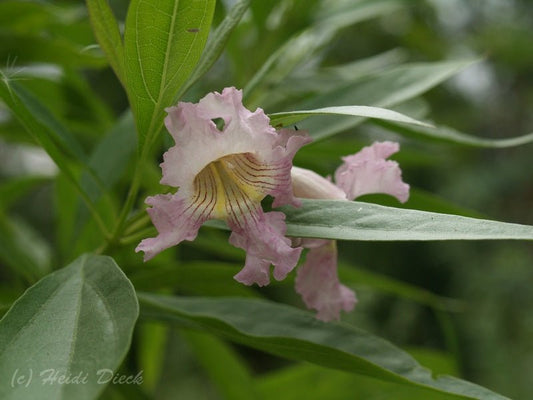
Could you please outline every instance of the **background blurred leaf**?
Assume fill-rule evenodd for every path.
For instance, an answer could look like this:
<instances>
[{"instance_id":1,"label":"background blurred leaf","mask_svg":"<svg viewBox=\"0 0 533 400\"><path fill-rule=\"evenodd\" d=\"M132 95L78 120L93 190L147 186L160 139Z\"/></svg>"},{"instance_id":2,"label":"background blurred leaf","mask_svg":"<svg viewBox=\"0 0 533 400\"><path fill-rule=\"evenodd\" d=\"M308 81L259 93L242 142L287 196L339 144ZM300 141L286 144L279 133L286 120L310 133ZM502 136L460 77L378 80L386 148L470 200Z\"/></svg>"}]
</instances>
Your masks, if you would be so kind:
<instances>
[{"instance_id":1,"label":"background blurred leaf","mask_svg":"<svg viewBox=\"0 0 533 400\"><path fill-rule=\"evenodd\" d=\"M210 261L189 261L181 264L175 263L162 264L153 266L149 269L142 268L131 274L131 279L135 286L139 290L147 290L156 291L162 289L173 289L189 294L196 294L206 296L229 296L252 297L259 297L260 295L251 288L236 282L232 277L237 273L242 266L237 263L234 264Z\"/></svg>"},{"instance_id":2,"label":"background blurred leaf","mask_svg":"<svg viewBox=\"0 0 533 400\"><path fill-rule=\"evenodd\" d=\"M403 135L444 142L478 147L497 148L502 148L519 146L533 142L533 132L525 135L510 138L496 139L492 139L472 136L458 131L449 127L439 126L434 127L430 126L418 126L414 127L400 123L386 121L382 123L378 122L379 124L392 131L397 132Z\"/></svg>"},{"instance_id":3,"label":"background blurred leaf","mask_svg":"<svg viewBox=\"0 0 533 400\"><path fill-rule=\"evenodd\" d=\"M127 112L120 117L112 128L100 141L96 146L89 158L88 162L90 169L97 178L100 185L96 184L95 180L86 171L81 179L81 185L94 202L103 194L102 191L111 189L119 180L127 170L128 165L133 159L137 145L134 122L131 112Z\"/></svg>"},{"instance_id":4,"label":"background blurred leaf","mask_svg":"<svg viewBox=\"0 0 533 400\"><path fill-rule=\"evenodd\" d=\"M358 399L373 400L438 400L455 399L456 396L439 393L425 389L405 386L374 379L341 371L328 369L315 365L300 364L268 373L256 380L258 389L265 399L294 400L302 399L317 400L327 399L332 400ZM446 368L439 371L438 367L442 368L442 362L435 366L434 358L445 358L438 353L433 354L429 351L423 358L427 363L423 363L439 373L452 373L454 368Z\"/></svg>"},{"instance_id":5,"label":"background blurred leaf","mask_svg":"<svg viewBox=\"0 0 533 400\"><path fill-rule=\"evenodd\" d=\"M52 250L49 243L42 238L38 232L28 224L19 219L12 218L6 215L0 209L0 260L26 282L33 283L50 272Z\"/></svg>"},{"instance_id":6,"label":"background blurred leaf","mask_svg":"<svg viewBox=\"0 0 533 400\"><path fill-rule=\"evenodd\" d=\"M341 4L340 6L326 6L324 15L310 27L284 42L263 64L259 70L249 81L244 89L245 99L252 104L262 104L266 93L261 96L257 96L258 89L275 87L292 71L298 66L307 61L319 50L331 41L338 31L349 26L390 12L399 7L400 2L395 0L374 0L372 1L361 1ZM367 104L365 103L351 102L346 104Z\"/></svg>"},{"instance_id":7,"label":"background blurred leaf","mask_svg":"<svg viewBox=\"0 0 533 400\"><path fill-rule=\"evenodd\" d=\"M253 383L251 373L246 365L239 355L226 343L214 336L205 333L192 331L183 331L182 334L211 379L217 387L222 398L229 400L237 400L260 399Z\"/></svg>"},{"instance_id":8,"label":"background blurred leaf","mask_svg":"<svg viewBox=\"0 0 533 400\"><path fill-rule=\"evenodd\" d=\"M452 61L403 65L393 69L362 78L350 84L344 84L339 88L326 93L321 93L309 100L302 102L295 106L298 109L312 109L324 107L339 106L350 104L364 104L379 107L389 108L418 96L446 80L468 66L472 64L472 60ZM313 120L312 124L307 122L302 123L303 128L309 130L312 137L316 140L325 138L353 127L361 123L363 119L344 117L325 117Z\"/></svg>"},{"instance_id":9,"label":"background blurred leaf","mask_svg":"<svg viewBox=\"0 0 533 400\"><path fill-rule=\"evenodd\" d=\"M35 97L16 82L12 80L7 76L1 73L2 81L0 84L0 96L5 103L18 119L19 121L35 139L45 149L60 168L67 165L65 155L81 162L86 161L86 156L82 147L74 136L64 128L50 112L40 100Z\"/></svg>"},{"instance_id":10,"label":"background blurred leaf","mask_svg":"<svg viewBox=\"0 0 533 400\"><path fill-rule=\"evenodd\" d=\"M6 210L21 197L34 188L50 181L50 177L32 176L22 176L24 177L14 178L0 183L0 213Z\"/></svg>"},{"instance_id":11,"label":"background blurred leaf","mask_svg":"<svg viewBox=\"0 0 533 400\"><path fill-rule=\"evenodd\" d=\"M109 5L107 0L88 0L86 1L94 33L100 45L106 54L108 60L115 73L125 87L124 58L124 47L117 22Z\"/></svg>"},{"instance_id":12,"label":"background blurred leaf","mask_svg":"<svg viewBox=\"0 0 533 400\"><path fill-rule=\"evenodd\" d=\"M80 143L84 144L100 136L101 132L108 129L114 118L110 108L95 91L94 86L89 84L86 80L83 72L52 64L35 64L31 65L15 66L5 68L4 73L7 85L14 80L36 99L46 99L46 107L63 126L63 130L68 130ZM23 135L6 127L4 135L10 141L19 142L27 140L28 134ZM6 123L11 116L7 115Z\"/></svg>"},{"instance_id":13,"label":"background blurred leaf","mask_svg":"<svg viewBox=\"0 0 533 400\"><path fill-rule=\"evenodd\" d=\"M161 377L166 349L167 343L167 336L169 331L169 327L160 323L146 322L146 321L137 325L137 337L135 343L138 363L142 366L143 374L143 388L148 392L152 392L156 389L157 384Z\"/></svg>"},{"instance_id":14,"label":"background blurred leaf","mask_svg":"<svg viewBox=\"0 0 533 400\"><path fill-rule=\"evenodd\" d=\"M25 128L46 151L85 202L99 228L103 233L107 232L105 225L90 196L78 181L71 165L73 161L85 168L87 179L91 178L96 186L102 185L94 173L87 165L87 157L77 139L68 131L62 125L39 100L34 97L15 82L8 80L6 76L2 75L4 79L0 86L0 96L15 114Z\"/></svg>"},{"instance_id":15,"label":"background blurred leaf","mask_svg":"<svg viewBox=\"0 0 533 400\"><path fill-rule=\"evenodd\" d=\"M367 269L349 266L344 263L339 263L338 269L340 281L344 284L351 287L365 286L375 290L394 295L398 297L411 300L438 310L453 311L461 311L466 307L466 303L453 299L439 296L423 288L408 284L397 279L394 279Z\"/></svg>"},{"instance_id":16,"label":"background blurred leaf","mask_svg":"<svg viewBox=\"0 0 533 400\"><path fill-rule=\"evenodd\" d=\"M37 1L18 1L8 0L0 2L0 59L15 61L20 64L39 63L52 63L72 67L88 67L93 68L103 67L106 62L102 55L87 48L93 41L89 24L83 17L83 8L78 4L53 4Z\"/></svg>"},{"instance_id":17,"label":"background blurred leaf","mask_svg":"<svg viewBox=\"0 0 533 400\"><path fill-rule=\"evenodd\" d=\"M10 57L16 57L17 62L22 63L41 62L63 64L72 67L82 67L89 66L95 68L105 66L105 60L102 56L88 50L82 48L62 39L52 39L33 36L15 35L11 33L7 35L0 32L0 59L7 59ZM19 51L24 48L24 52Z\"/></svg>"},{"instance_id":18,"label":"background blurred leaf","mask_svg":"<svg viewBox=\"0 0 533 400\"><path fill-rule=\"evenodd\" d=\"M84 255L79 258L67 267L47 276L26 292L13 306L0 322L0 368L2 379L0 383L0 393L3 399L26 399L43 398L50 399L95 399L104 387L98 380L97 371L101 369L116 369L127 352L130 343L133 327L138 315L138 305L132 285L110 257ZM87 384L47 385L42 383L40 373L51 369L67 376L87 375ZM33 370L33 379L27 385L11 385L11 377L16 373L28 376Z\"/></svg>"}]
</instances>

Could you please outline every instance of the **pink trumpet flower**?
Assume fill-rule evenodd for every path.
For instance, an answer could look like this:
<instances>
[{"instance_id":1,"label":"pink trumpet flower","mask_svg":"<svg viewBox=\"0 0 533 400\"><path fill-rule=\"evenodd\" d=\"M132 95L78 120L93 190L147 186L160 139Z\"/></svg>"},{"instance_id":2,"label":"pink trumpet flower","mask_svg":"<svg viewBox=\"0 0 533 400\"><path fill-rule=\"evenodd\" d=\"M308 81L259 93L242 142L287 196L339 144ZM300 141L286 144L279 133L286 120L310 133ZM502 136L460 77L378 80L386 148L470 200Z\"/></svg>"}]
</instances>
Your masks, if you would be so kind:
<instances>
[{"instance_id":1,"label":"pink trumpet flower","mask_svg":"<svg viewBox=\"0 0 533 400\"><path fill-rule=\"evenodd\" d=\"M310 170L294 167L291 172L295 196L303 198L325 199L352 200L364 194L375 193L384 193L394 196L402 203L408 200L409 194L409 186L402 181L399 165L394 161L385 159L399 150L399 144L391 142L381 142L364 148L354 155L343 157L344 163L335 171L335 184L328 179L324 178ZM296 290L301 296L307 307L317 310L317 318L326 321L340 319L340 310L351 311L357 302L354 292L339 282L337 271L337 250L336 241L319 239L300 239L293 242L309 249L304 264L298 268L296 280Z\"/></svg>"},{"instance_id":2,"label":"pink trumpet flower","mask_svg":"<svg viewBox=\"0 0 533 400\"><path fill-rule=\"evenodd\" d=\"M194 240L200 227L207 219L223 219L231 229L230 243L246 251L245 267L234 278L247 285L257 283L260 287L270 283L270 265L274 264L273 277L281 281L297 264L302 248L292 248L290 239L286 237L285 214L275 211L264 213L260 201L270 194L274 199L273 206L290 205L298 206L299 202L293 195L291 175L292 159L299 148L311 140L303 131L285 129L277 130L270 126L269 119L261 108L252 113L242 105L242 92L234 88L226 88L220 93L210 93L197 103L180 102L177 106L168 108L165 124L176 144L164 154L162 183L180 189L174 194L161 194L147 198L148 212L158 232L156 237L142 240L135 251L143 251L145 262L160 252L185 240ZM224 126L217 127L217 120Z\"/></svg>"}]
</instances>

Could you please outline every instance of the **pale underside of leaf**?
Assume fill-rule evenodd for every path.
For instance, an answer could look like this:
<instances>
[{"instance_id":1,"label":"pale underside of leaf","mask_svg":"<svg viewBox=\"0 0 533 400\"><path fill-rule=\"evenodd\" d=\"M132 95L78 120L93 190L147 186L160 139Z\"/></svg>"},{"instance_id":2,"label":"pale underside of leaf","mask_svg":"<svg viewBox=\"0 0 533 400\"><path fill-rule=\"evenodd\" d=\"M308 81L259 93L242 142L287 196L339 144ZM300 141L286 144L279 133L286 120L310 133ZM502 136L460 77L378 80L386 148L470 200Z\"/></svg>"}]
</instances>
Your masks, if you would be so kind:
<instances>
[{"instance_id":1,"label":"pale underside of leaf","mask_svg":"<svg viewBox=\"0 0 533 400\"><path fill-rule=\"evenodd\" d=\"M400 122L428 127L432 126L425 123L414 119L398 112L378 107L364 106L354 106L346 106L328 107L312 110L293 111L270 114L271 123L273 126L293 124L312 116L325 115L341 115L363 117L389 121L393 121Z\"/></svg>"},{"instance_id":2,"label":"pale underside of leaf","mask_svg":"<svg viewBox=\"0 0 533 400\"><path fill-rule=\"evenodd\" d=\"M349 240L384 241L410 241L453 240L533 240L533 226L509 223L444 214L382 206L368 203L330 200L316 200L302 199L302 206L298 208L290 207L282 208L287 217L287 235L301 237L312 237Z\"/></svg>"}]
</instances>

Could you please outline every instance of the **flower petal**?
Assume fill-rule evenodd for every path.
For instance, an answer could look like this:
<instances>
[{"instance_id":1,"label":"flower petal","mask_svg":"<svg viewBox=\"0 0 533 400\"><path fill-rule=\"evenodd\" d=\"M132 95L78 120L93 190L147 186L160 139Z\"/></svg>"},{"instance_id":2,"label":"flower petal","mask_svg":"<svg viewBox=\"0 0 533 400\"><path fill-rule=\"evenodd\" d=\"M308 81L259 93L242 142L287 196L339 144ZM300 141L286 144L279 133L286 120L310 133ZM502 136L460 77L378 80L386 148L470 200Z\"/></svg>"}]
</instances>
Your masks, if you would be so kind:
<instances>
[{"instance_id":1,"label":"flower petal","mask_svg":"<svg viewBox=\"0 0 533 400\"><path fill-rule=\"evenodd\" d=\"M348 199L352 200L364 194L377 193L383 193L391 195L397 198L402 203L408 200L409 194L409 186L402 181L401 175L401 171L397 162L385 159L399 150L399 144L391 142L380 142L364 148L357 153L343 158L344 162L335 172L335 179L336 183L346 194Z\"/></svg>"},{"instance_id":2,"label":"flower petal","mask_svg":"<svg viewBox=\"0 0 533 400\"><path fill-rule=\"evenodd\" d=\"M354 307L357 301L354 292L340 283L337 274L337 250L335 241L328 240L324 240L321 246L315 247L317 243L313 243L313 247L308 252L305 263L299 267L295 283L296 290L301 296L308 308L317 309L317 318L324 321L339 320L341 310L347 311L351 311Z\"/></svg>"},{"instance_id":3,"label":"flower petal","mask_svg":"<svg viewBox=\"0 0 533 400\"><path fill-rule=\"evenodd\" d=\"M256 283L260 286L266 285L270 282L269 275L269 268L270 264L274 265L273 275L276 280L282 280L297 264L302 248L292 248L290 239L285 237L286 228L284 220L286 216L280 212L272 212L264 213L259 207L255 212L237 221L227 220L233 231L229 240L232 245L243 249L247 252L245 266L234 278L238 281L247 285Z\"/></svg>"},{"instance_id":4,"label":"flower petal","mask_svg":"<svg viewBox=\"0 0 533 400\"><path fill-rule=\"evenodd\" d=\"M260 203L268 194L274 197L274 206L289 204L297 205L298 201L294 198L290 172L295 152L303 145L311 140L305 132L287 129L277 130L270 126L270 121L261 108L252 113L242 105L242 92L234 88L226 88L220 93L210 93L196 104L181 102L175 107L168 108L165 123L176 144L163 155L161 183L179 188L177 194L150 198L148 203L154 207L149 212L159 232L158 237L143 240L136 251L144 250L147 260L163 249L182 241L194 238L202 222L211 218L226 220L233 232L230 241L248 252L246 266L236 278L250 284L254 282L263 285L269 283L269 270L271 262L275 267L273 272L275 279L283 279L296 264L302 250L290 247L290 240L284 237L285 232L284 215L280 213L263 214Z\"/></svg>"},{"instance_id":5,"label":"flower petal","mask_svg":"<svg viewBox=\"0 0 533 400\"><path fill-rule=\"evenodd\" d=\"M315 199L334 199L347 200L345 192L329 180L310 170L293 166L291 172L292 184L295 197Z\"/></svg>"},{"instance_id":6,"label":"flower petal","mask_svg":"<svg viewBox=\"0 0 533 400\"><path fill-rule=\"evenodd\" d=\"M153 207L147 210L159 234L154 238L149 238L142 240L135 250L135 252L144 251L144 262L150 259L160 252L185 240L193 241L196 238L198 231L201 226L209 217L214 205L214 198L208 198L200 199L195 197L190 203L177 195L165 194L167 195L159 195L147 198L146 203Z\"/></svg>"},{"instance_id":7,"label":"flower petal","mask_svg":"<svg viewBox=\"0 0 533 400\"><path fill-rule=\"evenodd\" d=\"M305 133L288 130L279 132L269 125L269 119L260 107L253 113L245 108L242 103L242 91L232 88L224 88L222 94L214 92L207 95L196 104L181 102L176 106L165 109L169 113L164 123L177 144L164 153L164 161L161 165L163 172L161 183L175 187L180 187L180 191L191 192L194 177L210 163L229 155L240 154L249 154L255 159L258 165L265 165L275 171L269 175L277 184L267 193L289 199L292 192L290 181L290 170L294 153L304 144L311 140ZM224 126L220 131L213 120L224 119ZM281 199L283 205L291 202Z\"/></svg>"},{"instance_id":8,"label":"flower petal","mask_svg":"<svg viewBox=\"0 0 533 400\"><path fill-rule=\"evenodd\" d=\"M292 166L292 161L295 154L302 146L312 141L305 131L298 131L284 128L278 131L278 136L276 146L269 161L272 164L277 165L279 169L289 179L280 180L278 186L268 194L274 197L273 207L276 207L288 204L295 206L300 206L301 202L294 196L291 172Z\"/></svg>"}]
</instances>

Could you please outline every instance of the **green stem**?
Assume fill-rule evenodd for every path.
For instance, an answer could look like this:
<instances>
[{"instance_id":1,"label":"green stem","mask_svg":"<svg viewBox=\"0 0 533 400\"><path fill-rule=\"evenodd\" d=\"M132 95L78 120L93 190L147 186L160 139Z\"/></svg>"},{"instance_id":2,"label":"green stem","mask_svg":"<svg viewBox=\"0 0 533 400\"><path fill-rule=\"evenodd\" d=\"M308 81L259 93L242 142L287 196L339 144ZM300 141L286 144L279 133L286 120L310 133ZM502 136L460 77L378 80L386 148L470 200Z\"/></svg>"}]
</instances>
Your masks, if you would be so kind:
<instances>
[{"instance_id":1,"label":"green stem","mask_svg":"<svg viewBox=\"0 0 533 400\"><path fill-rule=\"evenodd\" d=\"M113 238L115 239L119 237L123 230L125 225L126 220L132 209L136 199L140 187L142 172L143 167L146 161L147 155L145 150L146 146L139 158L135 168L134 175L132 181L126 200L125 204L120 214L114 233Z\"/></svg>"},{"instance_id":2,"label":"green stem","mask_svg":"<svg viewBox=\"0 0 533 400\"><path fill-rule=\"evenodd\" d=\"M71 176L69 170L69 173L65 174L69 180L74 186L81 197L104 236L107 241L111 236L110 232L107 229L105 224L101 218L94 204L87 194L76 180Z\"/></svg>"},{"instance_id":3,"label":"green stem","mask_svg":"<svg viewBox=\"0 0 533 400\"><path fill-rule=\"evenodd\" d=\"M118 242L122 245L127 245L138 242L139 241L147 237L156 235L157 234L157 230L152 227L148 227L150 228L147 228L127 236L124 237Z\"/></svg>"},{"instance_id":4,"label":"green stem","mask_svg":"<svg viewBox=\"0 0 533 400\"><path fill-rule=\"evenodd\" d=\"M143 169L152 148L156 140L157 134L162 127L154 128L155 123L153 118L143 147L139 156L138 157L132 180L124 206L122 209L110 239L100 248L96 251L103 253L113 246L120 242L121 237L126 227L127 219L132 210L140 188ZM155 131L155 134L150 133ZM131 231L131 226L129 230Z\"/></svg>"},{"instance_id":5,"label":"green stem","mask_svg":"<svg viewBox=\"0 0 533 400\"><path fill-rule=\"evenodd\" d=\"M128 220L129 224L128 225L125 229L124 231L124 235L129 235L134 233L148 225L150 221L150 216L143 210L144 211L140 212L133 216Z\"/></svg>"},{"instance_id":6,"label":"green stem","mask_svg":"<svg viewBox=\"0 0 533 400\"><path fill-rule=\"evenodd\" d=\"M110 247L112 247L119 241L125 227L126 221L134 205L140 187L143 167L146 161L148 153L148 146L145 145L138 157L133 176L131 185L130 186L124 206L121 211L113 232L109 239L99 248L95 251L99 254L102 254L109 250Z\"/></svg>"}]
</instances>

